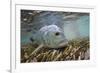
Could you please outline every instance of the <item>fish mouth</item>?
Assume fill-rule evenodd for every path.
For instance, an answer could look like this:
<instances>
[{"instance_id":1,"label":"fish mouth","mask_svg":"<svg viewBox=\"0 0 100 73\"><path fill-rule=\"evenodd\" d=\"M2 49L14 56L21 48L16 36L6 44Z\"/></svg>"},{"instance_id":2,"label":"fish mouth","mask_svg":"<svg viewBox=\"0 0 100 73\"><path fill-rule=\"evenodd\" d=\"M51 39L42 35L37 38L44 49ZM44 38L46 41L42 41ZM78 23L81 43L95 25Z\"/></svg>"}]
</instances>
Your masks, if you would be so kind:
<instances>
[{"instance_id":1,"label":"fish mouth","mask_svg":"<svg viewBox=\"0 0 100 73\"><path fill-rule=\"evenodd\" d=\"M68 43L69 42L65 39L66 40L61 41L59 45L59 47L66 47Z\"/></svg>"}]
</instances>

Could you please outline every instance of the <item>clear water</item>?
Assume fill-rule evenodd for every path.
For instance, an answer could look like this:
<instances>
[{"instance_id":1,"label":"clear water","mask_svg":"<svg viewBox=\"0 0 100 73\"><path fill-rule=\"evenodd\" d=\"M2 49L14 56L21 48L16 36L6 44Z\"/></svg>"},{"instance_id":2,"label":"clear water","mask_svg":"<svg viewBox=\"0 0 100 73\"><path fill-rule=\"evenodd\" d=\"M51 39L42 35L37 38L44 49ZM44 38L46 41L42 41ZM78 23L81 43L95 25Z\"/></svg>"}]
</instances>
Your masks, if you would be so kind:
<instances>
[{"instance_id":1,"label":"clear water","mask_svg":"<svg viewBox=\"0 0 100 73\"><path fill-rule=\"evenodd\" d=\"M71 20L65 22L64 27L64 31L65 35L68 40L79 38L89 37L89 22L90 18L89 20L89 15L85 15L83 16L79 16L79 19L73 20L69 21Z\"/></svg>"},{"instance_id":2,"label":"clear water","mask_svg":"<svg viewBox=\"0 0 100 73\"><path fill-rule=\"evenodd\" d=\"M90 27L89 29L90 24L90 20L89 15L85 14L87 15L80 16L79 15L77 20L77 18L75 19L69 19L64 22L64 33L67 39L69 40L78 38L89 37L89 31ZM24 34L21 36L21 43L25 43L23 44L28 43L31 41L29 39L33 34L30 32L26 33L22 33Z\"/></svg>"}]
</instances>

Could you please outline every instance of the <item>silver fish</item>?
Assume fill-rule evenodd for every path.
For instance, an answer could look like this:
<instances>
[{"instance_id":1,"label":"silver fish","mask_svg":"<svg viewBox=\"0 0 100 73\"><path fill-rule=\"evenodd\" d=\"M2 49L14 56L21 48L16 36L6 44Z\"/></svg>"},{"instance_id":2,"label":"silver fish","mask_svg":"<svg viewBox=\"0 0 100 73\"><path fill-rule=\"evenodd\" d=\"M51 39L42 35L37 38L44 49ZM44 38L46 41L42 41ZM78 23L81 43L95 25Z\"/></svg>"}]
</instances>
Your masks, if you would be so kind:
<instances>
[{"instance_id":1,"label":"silver fish","mask_svg":"<svg viewBox=\"0 0 100 73\"><path fill-rule=\"evenodd\" d=\"M62 30L56 25L50 25L42 27L35 35L34 34L32 38L36 40L34 41L39 44L43 44L45 46L43 47L54 48L60 48L66 46L68 42L65 36L64 35L63 30Z\"/></svg>"}]
</instances>

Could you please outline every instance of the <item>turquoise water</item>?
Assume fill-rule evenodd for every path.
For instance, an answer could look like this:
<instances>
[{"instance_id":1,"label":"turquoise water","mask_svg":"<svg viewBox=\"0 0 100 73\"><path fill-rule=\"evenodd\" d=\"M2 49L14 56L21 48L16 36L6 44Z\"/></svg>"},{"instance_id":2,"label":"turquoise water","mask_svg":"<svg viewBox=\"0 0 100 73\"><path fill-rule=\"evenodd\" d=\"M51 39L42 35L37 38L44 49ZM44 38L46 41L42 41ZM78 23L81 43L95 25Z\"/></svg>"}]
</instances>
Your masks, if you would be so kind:
<instances>
[{"instance_id":1,"label":"turquoise water","mask_svg":"<svg viewBox=\"0 0 100 73\"><path fill-rule=\"evenodd\" d=\"M85 36L89 36L89 16L84 16L80 17L81 18L77 21L78 27L79 25L80 36L84 37Z\"/></svg>"},{"instance_id":2,"label":"turquoise water","mask_svg":"<svg viewBox=\"0 0 100 73\"><path fill-rule=\"evenodd\" d=\"M63 30L64 30L64 33L66 37L68 40L71 40L71 39L76 39L76 38L84 38L84 37L89 37L89 30L91 29L89 28L90 27L90 18L89 18L89 14L84 14L84 15L76 15L76 16L74 15L72 16L73 18L67 20L67 19L64 21L64 29ZM21 36L21 43L24 43L25 44L25 43L29 43L30 42L30 37L35 34L31 32L28 32L26 33L26 32L23 32L21 35L23 36ZM73 18L75 18L73 19ZM56 20L58 20L56 19ZM48 20L49 20L49 19ZM51 22L50 23L51 23Z\"/></svg>"},{"instance_id":3,"label":"turquoise water","mask_svg":"<svg viewBox=\"0 0 100 73\"><path fill-rule=\"evenodd\" d=\"M79 38L89 37L89 28L90 30L89 25L90 24L89 21L90 23L89 15L85 15L83 16L79 16L79 19L71 20L70 22L70 20L65 22L64 27L64 32L66 36L67 39L69 40Z\"/></svg>"}]
</instances>

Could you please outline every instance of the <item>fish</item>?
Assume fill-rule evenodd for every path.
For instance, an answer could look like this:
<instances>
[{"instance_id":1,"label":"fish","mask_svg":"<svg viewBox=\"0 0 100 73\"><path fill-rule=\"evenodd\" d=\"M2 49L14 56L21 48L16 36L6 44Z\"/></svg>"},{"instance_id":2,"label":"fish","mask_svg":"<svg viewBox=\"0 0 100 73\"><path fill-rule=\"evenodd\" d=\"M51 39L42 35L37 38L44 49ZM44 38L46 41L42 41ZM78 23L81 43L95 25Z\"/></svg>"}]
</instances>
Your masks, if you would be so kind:
<instances>
[{"instance_id":1,"label":"fish","mask_svg":"<svg viewBox=\"0 0 100 73\"><path fill-rule=\"evenodd\" d=\"M39 45L42 44L43 44L44 47L49 48L60 48L66 46L68 42L67 39L64 34L63 27L63 23L64 25L62 15L58 12L52 12L48 11L46 12L45 11L41 12L41 13L34 16L33 20L30 24L26 24L26 26L22 24L21 33L21 38L22 40L24 36L24 40L28 40L23 42L25 43L27 42L31 42L29 40L29 37L31 41ZM26 32L24 31L27 30Z\"/></svg>"},{"instance_id":2,"label":"fish","mask_svg":"<svg viewBox=\"0 0 100 73\"><path fill-rule=\"evenodd\" d=\"M65 46L69 43L68 42L65 36L64 35L63 31L60 29L62 28L60 28L56 25L47 25L49 26L45 26L40 29L36 34L32 36L32 39L35 39L35 44L36 42L39 46L39 44L43 44L45 46L43 47L50 48L60 48Z\"/></svg>"}]
</instances>

